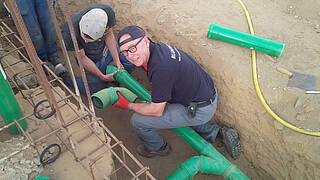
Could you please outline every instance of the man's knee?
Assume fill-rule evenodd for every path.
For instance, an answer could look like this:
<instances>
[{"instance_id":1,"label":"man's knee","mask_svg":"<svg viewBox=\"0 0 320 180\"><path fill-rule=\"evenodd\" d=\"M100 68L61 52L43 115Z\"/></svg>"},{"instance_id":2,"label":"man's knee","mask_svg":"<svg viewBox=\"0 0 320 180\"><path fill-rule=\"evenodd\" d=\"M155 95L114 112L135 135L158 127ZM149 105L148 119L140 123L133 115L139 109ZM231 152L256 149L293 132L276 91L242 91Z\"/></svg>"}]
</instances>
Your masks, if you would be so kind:
<instances>
[{"instance_id":1,"label":"man's knee","mask_svg":"<svg viewBox=\"0 0 320 180\"><path fill-rule=\"evenodd\" d=\"M30 32L30 37L36 50L37 51L38 51L44 47L44 40L42 35L40 31L38 34L35 30L35 32Z\"/></svg>"},{"instance_id":2,"label":"man's knee","mask_svg":"<svg viewBox=\"0 0 320 180\"><path fill-rule=\"evenodd\" d=\"M137 113L134 113L131 118L130 121L131 125L135 128L137 127L139 123L138 120L139 120L138 115Z\"/></svg>"},{"instance_id":3,"label":"man's knee","mask_svg":"<svg viewBox=\"0 0 320 180\"><path fill-rule=\"evenodd\" d=\"M131 118L130 121L130 122L134 129L139 130L153 128L151 127L145 122L148 122L144 120L146 120L146 116L141 115L137 113L134 113Z\"/></svg>"}]
</instances>

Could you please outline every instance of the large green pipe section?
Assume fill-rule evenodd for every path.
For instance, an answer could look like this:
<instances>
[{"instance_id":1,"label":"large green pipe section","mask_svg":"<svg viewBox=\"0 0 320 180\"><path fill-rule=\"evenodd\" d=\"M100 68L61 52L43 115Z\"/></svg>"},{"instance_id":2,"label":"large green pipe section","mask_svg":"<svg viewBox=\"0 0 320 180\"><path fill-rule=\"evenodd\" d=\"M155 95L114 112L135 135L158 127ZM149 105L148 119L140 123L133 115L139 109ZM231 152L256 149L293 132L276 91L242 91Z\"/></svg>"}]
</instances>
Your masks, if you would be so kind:
<instances>
[{"instance_id":1,"label":"large green pipe section","mask_svg":"<svg viewBox=\"0 0 320 180\"><path fill-rule=\"evenodd\" d=\"M173 129L178 134L201 155L206 156L206 161L201 162L204 158L193 158L188 160L184 163L172 174L166 179L171 180L175 179L180 180L185 180L192 177L199 172L198 164L207 167L201 170L209 171L206 168L215 168L220 167L217 169L211 169L210 172L219 172L217 174L223 174L226 179L231 180L236 180L234 179L243 180L248 180L249 178L244 175L235 165L233 165L223 156L210 144L207 142L199 135L189 127L182 127ZM151 102L151 94L142 86L134 79L127 73L120 73L126 70L119 70L121 71L114 75L115 80L122 84L136 94L141 101ZM111 73L118 70L114 67L107 66L107 73ZM210 164L214 161L218 161L214 165ZM190 172L193 172L193 175L190 175ZM132 85L126 83L134 83ZM131 80L125 80L129 78Z\"/></svg>"},{"instance_id":2,"label":"large green pipe section","mask_svg":"<svg viewBox=\"0 0 320 180\"><path fill-rule=\"evenodd\" d=\"M118 91L127 99L131 102L133 102L136 100L137 96L129 90L125 88L117 87L111 87L99 91L95 93L91 96L93 104L96 109L101 110L105 108L108 104L113 104L118 100L118 96L116 92Z\"/></svg>"},{"instance_id":3,"label":"large green pipe section","mask_svg":"<svg viewBox=\"0 0 320 180\"><path fill-rule=\"evenodd\" d=\"M282 53L284 48L284 44L280 43L274 41L249 34L230 29L216 24L212 23L209 28L208 32L207 33L207 37L224 41L238 45L242 46L259 51L275 56L280 56Z\"/></svg>"},{"instance_id":4,"label":"large green pipe section","mask_svg":"<svg viewBox=\"0 0 320 180\"><path fill-rule=\"evenodd\" d=\"M24 116L22 111L18 103L9 83L7 79L7 77L1 65L0 66L0 114L6 125L7 125L15 121L20 119ZM20 132L17 126L13 125L8 128L12 134L19 134ZM27 129L28 125L26 120L19 121L19 125L25 130Z\"/></svg>"}]
</instances>

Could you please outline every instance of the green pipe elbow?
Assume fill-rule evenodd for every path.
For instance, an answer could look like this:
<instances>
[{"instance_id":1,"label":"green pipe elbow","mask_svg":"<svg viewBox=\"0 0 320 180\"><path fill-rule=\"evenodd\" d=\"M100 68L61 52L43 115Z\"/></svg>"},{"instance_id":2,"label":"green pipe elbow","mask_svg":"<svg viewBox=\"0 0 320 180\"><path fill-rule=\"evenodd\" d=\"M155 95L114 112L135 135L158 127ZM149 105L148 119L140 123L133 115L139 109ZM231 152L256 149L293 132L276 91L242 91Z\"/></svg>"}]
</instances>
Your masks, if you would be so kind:
<instances>
[{"instance_id":1,"label":"green pipe elbow","mask_svg":"<svg viewBox=\"0 0 320 180\"><path fill-rule=\"evenodd\" d=\"M221 161L212 159L212 158L204 156L195 156L190 158L180 165L180 167L174 172L169 176L165 179L168 180L184 180L191 179L198 173L207 173L214 174L223 175L225 179L232 180L248 180L249 178L240 174L238 168L237 170L236 166L231 164L229 165L226 164Z\"/></svg>"},{"instance_id":2,"label":"green pipe elbow","mask_svg":"<svg viewBox=\"0 0 320 180\"><path fill-rule=\"evenodd\" d=\"M222 167L224 167L223 163L219 162L221 161L214 160L211 158L203 156L195 156L190 158L180 165L179 168L166 178L166 180L185 180L194 178L194 176L198 173L206 173L219 174L223 174L224 171Z\"/></svg>"},{"instance_id":3,"label":"green pipe elbow","mask_svg":"<svg viewBox=\"0 0 320 180\"><path fill-rule=\"evenodd\" d=\"M284 44L280 43L274 41L249 34L237 31L212 23L209 28L208 32L207 33L207 37L224 41L238 45L242 46L259 51L275 56L280 56L282 53L284 48Z\"/></svg>"},{"instance_id":4,"label":"green pipe elbow","mask_svg":"<svg viewBox=\"0 0 320 180\"><path fill-rule=\"evenodd\" d=\"M99 91L93 94L91 97L93 104L96 109L101 110L105 108L108 104L114 104L118 99L117 91L118 91L127 99L131 102L134 102L137 98L137 96L129 90L125 88L117 87L111 87Z\"/></svg>"},{"instance_id":5,"label":"green pipe elbow","mask_svg":"<svg viewBox=\"0 0 320 180\"><path fill-rule=\"evenodd\" d=\"M7 125L15 121L20 119L24 116L22 111L13 92L9 83L7 80L7 77L0 64L0 98L0 114L6 125ZM11 133L15 134L19 134L20 132L17 126L13 125L8 128ZM19 124L22 128L25 131L28 127L27 120L23 119L25 120L20 121Z\"/></svg>"},{"instance_id":6,"label":"green pipe elbow","mask_svg":"<svg viewBox=\"0 0 320 180\"><path fill-rule=\"evenodd\" d=\"M222 155L210 144L203 139L200 135L195 132L189 127L182 127L178 128L174 128L174 131L178 134L193 148L201 155L211 158L213 160L220 162L219 168L223 168L223 174L225 178L225 179L232 180L240 179L241 180L248 180L249 178L245 175L234 165L233 165ZM211 169L213 167L207 166Z\"/></svg>"},{"instance_id":7,"label":"green pipe elbow","mask_svg":"<svg viewBox=\"0 0 320 180\"><path fill-rule=\"evenodd\" d=\"M150 93L133 78L132 77L126 70L122 69L120 71L113 76L115 80L122 84L131 91L135 93L137 96L139 100L146 102L151 102L151 97ZM109 74L114 72L118 69L116 67L112 66L107 66L107 68L106 73Z\"/></svg>"}]
</instances>

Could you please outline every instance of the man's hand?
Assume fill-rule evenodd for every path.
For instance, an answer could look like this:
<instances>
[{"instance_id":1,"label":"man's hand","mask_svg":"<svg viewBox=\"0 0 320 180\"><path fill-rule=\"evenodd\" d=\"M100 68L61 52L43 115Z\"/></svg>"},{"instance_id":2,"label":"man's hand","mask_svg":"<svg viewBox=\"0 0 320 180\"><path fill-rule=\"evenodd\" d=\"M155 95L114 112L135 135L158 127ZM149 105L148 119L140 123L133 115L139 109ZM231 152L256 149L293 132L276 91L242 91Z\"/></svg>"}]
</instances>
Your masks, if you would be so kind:
<instances>
[{"instance_id":1,"label":"man's hand","mask_svg":"<svg viewBox=\"0 0 320 180\"><path fill-rule=\"evenodd\" d=\"M117 107L123 109L127 109L129 108L129 104L132 102L130 102L123 96L122 95L118 90L117 92L116 92L118 96L118 100L112 105L115 107Z\"/></svg>"},{"instance_id":2,"label":"man's hand","mask_svg":"<svg viewBox=\"0 0 320 180\"><path fill-rule=\"evenodd\" d=\"M117 70L118 71L120 71L120 69L124 69L124 67L121 63L120 61L118 62L116 62Z\"/></svg>"},{"instance_id":3,"label":"man's hand","mask_svg":"<svg viewBox=\"0 0 320 180\"><path fill-rule=\"evenodd\" d=\"M115 72L108 74L104 75L103 73L100 77L100 79L104 81L110 82L114 81L113 75L117 73L119 71L115 71Z\"/></svg>"}]
</instances>

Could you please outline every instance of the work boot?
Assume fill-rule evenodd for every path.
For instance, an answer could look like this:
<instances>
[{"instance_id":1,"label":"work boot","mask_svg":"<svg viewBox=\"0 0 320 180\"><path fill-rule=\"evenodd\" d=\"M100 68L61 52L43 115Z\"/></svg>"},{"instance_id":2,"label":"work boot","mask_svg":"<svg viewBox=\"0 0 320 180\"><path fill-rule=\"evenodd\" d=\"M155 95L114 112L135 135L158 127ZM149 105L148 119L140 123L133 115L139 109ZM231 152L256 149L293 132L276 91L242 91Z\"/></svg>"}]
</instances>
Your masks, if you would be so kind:
<instances>
[{"instance_id":1,"label":"work boot","mask_svg":"<svg viewBox=\"0 0 320 180\"><path fill-rule=\"evenodd\" d=\"M141 144L137 146L137 150L138 154L142 156L147 158L151 158L157 156L166 156L170 154L171 152L171 146L166 142L165 142L160 149L155 151L151 151L147 150L143 144Z\"/></svg>"},{"instance_id":2,"label":"work boot","mask_svg":"<svg viewBox=\"0 0 320 180\"><path fill-rule=\"evenodd\" d=\"M221 132L222 140L228 152L233 159L237 159L242 151L242 144L239 138L238 134L235 130L231 128L223 127L222 129L221 127Z\"/></svg>"}]
</instances>

